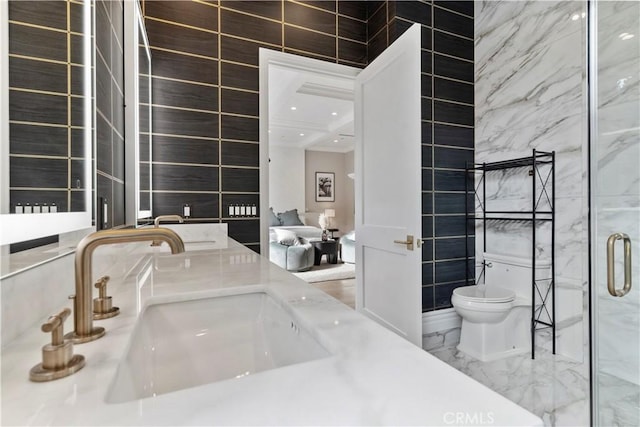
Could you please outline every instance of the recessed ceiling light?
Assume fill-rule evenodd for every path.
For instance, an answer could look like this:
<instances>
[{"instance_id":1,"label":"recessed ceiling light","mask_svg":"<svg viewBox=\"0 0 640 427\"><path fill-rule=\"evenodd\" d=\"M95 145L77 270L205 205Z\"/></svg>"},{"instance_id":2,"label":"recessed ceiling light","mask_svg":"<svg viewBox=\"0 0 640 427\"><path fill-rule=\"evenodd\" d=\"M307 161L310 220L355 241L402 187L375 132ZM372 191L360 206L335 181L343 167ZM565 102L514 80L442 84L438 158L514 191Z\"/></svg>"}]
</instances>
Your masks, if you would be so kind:
<instances>
[{"instance_id":1,"label":"recessed ceiling light","mask_svg":"<svg viewBox=\"0 0 640 427\"><path fill-rule=\"evenodd\" d=\"M335 143L336 143L339 141L336 139L332 141Z\"/></svg>"},{"instance_id":2,"label":"recessed ceiling light","mask_svg":"<svg viewBox=\"0 0 640 427\"><path fill-rule=\"evenodd\" d=\"M292 112L293 111L297 110L297 107L293 106L291 108Z\"/></svg>"},{"instance_id":3,"label":"recessed ceiling light","mask_svg":"<svg viewBox=\"0 0 640 427\"><path fill-rule=\"evenodd\" d=\"M333 115L331 116L337 116L337 114L339 113L335 112L330 113Z\"/></svg>"},{"instance_id":4,"label":"recessed ceiling light","mask_svg":"<svg viewBox=\"0 0 640 427\"><path fill-rule=\"evenodd\" d=\"M301 136L305 136L305 134L303 133L298 134Z\"/></svg>"},{"instance_id":5,"label":"recessed ceiling light","mask_svg":"<svg viewBox=\"0 0 640 427\"><path fill-rule=\"evenodd\" d=\"M572 15L571 19L574 21L578 20L579 18L580 20L580 16L579 14L575 14L573 15Z\"/></svg>"},{"instance_id":6,"label":"recessed ceiling light","mask_svg":"<svg viewBox=\"0 0 640 427\"><path fill-rule=\"evenodd\" d=\"M634 37L634 34L626 33L626 32L619 35L619 38L623 40L628 40Z\"/></svg>"}]
</instances>

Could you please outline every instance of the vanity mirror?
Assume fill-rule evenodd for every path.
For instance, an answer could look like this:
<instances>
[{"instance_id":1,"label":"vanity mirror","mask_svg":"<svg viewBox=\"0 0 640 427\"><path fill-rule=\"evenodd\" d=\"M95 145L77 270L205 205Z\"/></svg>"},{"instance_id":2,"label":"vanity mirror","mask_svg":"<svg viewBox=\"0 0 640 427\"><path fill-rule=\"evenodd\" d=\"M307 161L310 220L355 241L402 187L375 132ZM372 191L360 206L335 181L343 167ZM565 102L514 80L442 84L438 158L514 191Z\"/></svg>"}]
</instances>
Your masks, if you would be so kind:
<instances>
[{"instance_id":1,"label":"vanity mirror","mask_svg":"<svg viewBox=\"0 0 640 427\"><path fill-rule=\"evenodd\" d=\"M92 227L92 155L94 118L92 77L92 34L93 8L90 0L79 1L43 2L0 1L0 245L4 245Z\"/></svg>"}]
</instances>

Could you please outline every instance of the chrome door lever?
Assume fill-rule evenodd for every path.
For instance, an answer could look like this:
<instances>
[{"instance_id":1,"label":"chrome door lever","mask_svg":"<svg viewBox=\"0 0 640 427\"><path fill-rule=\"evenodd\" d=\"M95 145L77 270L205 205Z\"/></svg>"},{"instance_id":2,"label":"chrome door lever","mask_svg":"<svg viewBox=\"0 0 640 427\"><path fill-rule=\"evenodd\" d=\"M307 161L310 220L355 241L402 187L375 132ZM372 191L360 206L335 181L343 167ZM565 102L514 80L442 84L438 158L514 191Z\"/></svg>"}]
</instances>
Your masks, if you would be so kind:
<instances>
[{"instance_id":1,"label":"chrome door lever","mask_svg":"<svg viewBox=\"0 0 640 427\"><path fill-rule=\"evenodd\" d=\"M624 297L631 289L632 284L631 273L632 270L631 265L632 256L631 255L631 241L628 235L623 233L615 233L610 235L607 241L607 287L610 294L615 297ZM624 265L624 283L622 289L616 289L615 276L615 241L623 239Z\"/></svg>"}]
</instances>

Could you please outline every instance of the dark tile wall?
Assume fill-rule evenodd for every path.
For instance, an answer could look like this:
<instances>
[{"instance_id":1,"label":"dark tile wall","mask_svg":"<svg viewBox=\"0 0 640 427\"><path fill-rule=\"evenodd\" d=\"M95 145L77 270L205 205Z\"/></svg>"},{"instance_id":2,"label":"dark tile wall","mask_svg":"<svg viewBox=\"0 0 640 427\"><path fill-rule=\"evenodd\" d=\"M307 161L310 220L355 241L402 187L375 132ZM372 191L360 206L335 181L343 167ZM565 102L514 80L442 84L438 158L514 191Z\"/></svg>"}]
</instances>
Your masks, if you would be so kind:
<instances>
[{"instance_id":1,"label":"dark tile wall","mask_svg":"<svg viewBox=\"0 0 640 427\"><path fill-rule=\"evenodd\" d=\"M466 246L474 254L473 236L466 242L465 231L465 163L473 161L474 147L474 86L473 1L372 1L368 3L368 62L372 61L413 23L420 23L422 27L422 207L423 219L423 312L451 307L451 296L454 288L465 285L465 268L473 275L473 261L466 267Z\"/></svg>"},{"instance_id":2,"label":"dark tile wall","mask_svg":"<svg viewBox=\"0 0 640 427\"><path fill-rule=\"evenodd\" d=\"M363 68L367 62L367 3L360 1L220 1L200 2L143 0L142 5L152 53L153 97L153 214L157 215L181 213L183 204L191 204L192 221L225 222L229 224L229 236L259 251L259 218L228 218L228 204L242 203L259 206L259 177L258 48L263 47Z\"/></svg>"},{"instance_id":3,"label":"dark tile wall","mask_svg":"<svg viewBox=\"0 0 640 427\"><path fill-rule=\"evenodd\" d=\"M123 51L124 29L123 0L97 0L94 5L96 26L95 30L96 98L96 164L97 182L95 187L96 195L96 223L97 229L117 227L125 224L125 195L124 186L125 174L124 125L124 55ZM106 203L108 212L105 223L102 216L102 203Z\"/></svg>"},{"instance_id":4,"label":"dark tile wall","mask_svg":"<svg viewBox=\"0 0 640 427\"><path fill-rule=\"evenodd\" d=\"M84 170L82 166L83 148L83 59L79 47L83 38L81 4L71 1L12 1L8 3L9 13L9 75L10 195L10 209L14 213L16 205L55 205L59 212L85 209L82 193L88 184L84 182Z\"/></svg>"}]
</instances>

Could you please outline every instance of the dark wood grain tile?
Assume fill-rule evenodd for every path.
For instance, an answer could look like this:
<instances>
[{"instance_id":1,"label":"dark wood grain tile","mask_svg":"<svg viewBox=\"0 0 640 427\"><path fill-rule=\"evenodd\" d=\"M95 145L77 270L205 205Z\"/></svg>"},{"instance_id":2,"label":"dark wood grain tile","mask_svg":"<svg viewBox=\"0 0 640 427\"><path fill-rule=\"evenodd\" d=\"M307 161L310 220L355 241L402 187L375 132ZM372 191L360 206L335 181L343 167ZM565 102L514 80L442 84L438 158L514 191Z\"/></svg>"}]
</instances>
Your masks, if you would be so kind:
<instances>
[{"instance_id":1,"label":"dark wood grain tile","mask_svg":"<svg viewBox=\"0 0 640 427\"><path fill-rule=\"evenodd\" d=\"M217 31L218 17L218 9L209 5L195 2L177 1L147 1L145 5L144 17L152 17L209 30L213 31Z\"/></svg>"},{"instance_id":2,"label":"dark wood grain tile","mask_svg":"<svg viewBox=\"0 0 640 427\"><path fill-rule=\"evenodd\" d=\"M68 128L44 126L37 126L11 123L9 132L10 138L10 154L17 154L40 155L57 156L66 156L68 151Z\"/></svg>"},{"instance_id":3,"label":"dark wood grain tile","mask_svg":"<svg viewBox=\"0 0 640 427\"><path fill-rule=\"evenodd\" d=\"M191 218L218 218L219 214L219 194L215 193L209 193L205 194L199 193L166 193L153 191L153 213L155 216L177 214L182 215L184 203L191 205Z\"/></svg>"},{"instance_id":4,"label":"dark wood grain tile","mask_svg":"<svg viewBox=\"0 0 640 427\"><path fill-rule=\"evenodd\" d=\"M473 150L458 149L441 147L438 146L434 148L434 167L439 168L457 169L464 170L468 162L473 162L474 154Z\"/></svg>"},{"instance_id":5,"label":"dark wood grain tile","mask_svg":"<svg viewBox=\"0 0 640 427\"><path fill-rule=\"evenodd\" d=\"M396 16L402 17L423 25L430 26L432 25L432 5L416 1L400 1L395 3Z\"/></svg>"},{"instance_id":6,"label":"dark wood grain tile","mask_svg":"<svg viewBox=\"0 0 640 427\"><path fill-rule=\"evenodd\" d=\"M112 139L112 130L110 124L105 121L103 117L97 114L96 119L96 169L105 173L111 176L112 170L112 160L113 156Z\"/></svg>"},{"instance_id":7,"label":"dark wood grain tile","mask_svg":"<svg viewBox=\"0 0 640 427\"><path fill-rule=\"evenodd\" d=\"M67 124L67 96L50 95L39 93L21 92L19 91L9 90L9 114L10 120L42 123L61 124Z\"/></svg>"},{"instance_id":8,"label":"dark wood grain tile","mask_svg":"<svg viewBox=\"0 0 640 427\"><path fill-rule=\"evenodd\" d=\"M259 94L255 93L226 89L222 89L221 94L221 105L223 113L232 113L246 115L259 116Z\"/></svg>"},{"instance_id":9,"label":"dark wood grain tile","mask_svg":"<svg viewBox=\"0 0 640 427\"><path fill-rule=\"evenodd\" d=\"M370 63L381 53L385 50L388 45L387 42L387 32L386 27L383 31L379 32L376 36L369 40L368 45L368 54L367 52L368 59L368 63Z\"/></svg>"},{"instance_id":10,"label":"dark wood grain tile","mask_svg":"<svg viewBox=\"0 0 640 427\"><path fill-rule=\"evenodd\" d=\"M228 236L241 243L253 243L260 242L260 223L259 219L251 219L249 220L230 220L227 222L228 226Z\"/></svg>"},{"instance_id":11,"label":"dark wood grain tile","mask_svg":"<svg viewBox=\"0 0 640 427\"><path fill-rule=\"evenodd\" d=\"M218 167L175 165L159 164L155 163L152 168L153 186L153 190L183 191L218 191Z\"/></svg>"},{"instance_id":12,"label":"dark wood grain tile","mask_svg":"<svg viewBox=\"0 0 640 427\"><path fill-rule=\"evenodd\" d=\"M462 237L463 238L439 239L435 240L435 251L436 259L446 259L465 258L466 254L465 250L465 246L466 238Z\"/></svg>"},{"instance_id":13,"label":"dark wood grain tile","mask_svg":"<svg viewBox=\"0 0 640 427\"><path fill-rule=\"evenodd\" d=\"M13 88L20 88L63 93L67 94L67 68L64 64L59 64L20 58L9 57L9 86Z\"/></svg>"},{"instance_id":14,"label":"dark wood grain tile","mask_svg":"<svg viewBox=\"0 0 640 427\"><path fill-rule=\"evenodd\" d=\"M441 29L451 33L467 37L472 39L474 36L474 22L472 18L466 17L434 6L433 24L434 28Z\"/></svg>"},{"instance_id":15,"label":"dark wood grain tile","mask_svg":"<svg viewBox=\"0 0 640 427\"><path fill-rule=\"evenodd\" d=\"M440 124L434 124L434 133L435 143L439 145L446 145L470 148L474 148L474 128L467 128L456 126Z\"/></svg>"},{"instance_id":16,"label":"dark wood grain tile","mask_svg":"<svg viewBox=\"0 0 640 427\"><path fill-rule=\"evenodd\" d=\"M443 53L472 61L474 58L474 44L472 40L455 36L453 35L435 30L434 33L434 50Z\"/></svg>"},{"instance_id":17,"label":"dark wood grain tile","mask_svg":"<svg viewBox=\"0 0 640 427\"><path fill-rule=\"evenodd\" d=\"M113 175L114 177L124 181L125 177L125 144L124 139L118 136L114 131L112 145L113 143Z\"/></svg>"},{"instance_id":18,"label":"dark wood grain tile","mask_svg":"<svg viewBox=\"0 0 640 427\"><path fill-rule=\"evenodd\" d=\"M66 159L35 158L10 157L10 187L17 187L54 188L67 188L68 167L68 163Z\"/></svg>"},{"instance_id":19,"label":"dark wood grain tile","mask_svg":"<svg viewBox=\"0 0 640 427\"><path fill-rule=\"evenodd\" d=\"M402 19L393 19L389 25L389 36L390 42L394 41L398 38L407 30L414 24ZM429 27L421 26L421 48L423 49L432 50L432 29Z\"/></svg>"},{"instance_id":20,"label":"dark wood grain tile","mask_svg":"<svg viewBox=\"0 0 640 427\"><path fill-rule=\"evenodd\" d=\"M113 226L115 227L125 225L125 187L123 183L115 182L113 184L113 201L111 205L112 211L111 215L113 220Z\"/></svg>"},{"instance_id":21,"label":"dark wood grain tile","mask_svg":"<svg viewBox=\"0 0 640 427\"><path fill-rule=\"evenodd\" d=\"M284 32L284 42L286 47L300 50L328 57L336 57L336 38L334 37L302 29L285 25Z\"/></svg>"},{"instance_id":22,"label":"dark wood grain tile","mask_svg":"<svg viewBox=\"0 0 640 427\"><path fill-rule=\"evenodd\" d=\"M434 286L422 286L422 311L425 312L434 310L435 306Z\"/></svg>"},{"instance_id":23,"label":"dark wood grain tile","mask_svg":"<svg viewBox=\"0 0 640 427\"><path fill-rule=\"evenodd\" d=\"M65 30L67 29L67 4L63 1L10 1L8 5L9 20L28 23L46 27L50 27Z\"/></svg>"},{"instance_id":24,"label":"dark wood grain tile","mask_svg":"<svg viewBox=\"0 0 640 427\"><path fill-rule=\"evenodd\" d=\"M152 49L152 72L154 76L158 76L211 84L218 84L218 61L215 60L183 55L177 53L167 52L155 49Z\"/></svg>"},{"instance_id":25,"label":"dark wood grain tile","mask_svg":"<svg viewBox=\"0 0 640 427\"><path fill-rule=\"evenodd\" d=\"M368 45L343 39L338 39L338 59L345 60L358 63L366 66L367 60L367 46Z\"/></svg>"},{"instance_id":26,"label":"dark wood grain tile","mask_svg":"<svg viewBox=\"0 0 640 427\"><path fill-rule=\"evenodd\" d=\"M423 287L427 285L432 285L433 283L433 265L432 261L427 263L423 263L422 266L422 283Z\"/></svg>"},{"instance_id":27,"label":"dark wood grain tile","mask_svg":"<svg viewBox=\"0 0 640 427\"><path fill-rule=\"evenodd\" d=\"M251 143L227 142L223 140L221 149L222 155L222 164L226 165L243 166L248 166L259 167L259 144Z\"/></svg>"},{"instance_id":28,"label":"dark wood grain tile","mask_svg":"<svg viewBox=\"0 0 640 427\"><path fill-rule=\"evenodd\" d=\"M474 85L461 82L445 79L434 77L434 96L439 99L448 100L466 103L472 105L474 102Z\"/></svg>"},{"instance_id":29,"label":"dark wood grain tile","mask_svg":"<svg viewBox=\"0 0 640 427\"><path fill-rule=\"evenodd\" d=\"M261 43L238 39L231 37L227 37L223 35L221 38L221 58L225 60L259 66L259 48L262 47L270 49L274 49L273 46Z\"/></svg>"},{"instance_id":30,"label":"dark wood grain tile","mask_svg":"<svg viewBox=\"0 0 640 427\"><path fill-rule=\"evenodd\" d=\"M427 97L421 97L421 119L431 121L432 119L432 99Z\"/></svg>"},{"instance_id":31,"label":"dark wood grain tile","mask_svg":"<svg viewBox=\"0 0 640 427\"><path fill-rule=\"evenodd\" d=\"M152 153L154 162L169 162L218 165L218 144L217 140L207 140L156 135L153 138L153 148Z\"/></svg>"},{"instance_id":32,"label":"dark wood grain tile","mask_svg":"<svg viewBox=\"0 0 640 427\"><path fill-rule=\"evenodd\" d=\"M434 2L434 4L439 7L444 8L464 14L470 17L474 17L474 2L471 0L465 1L456 0L458 1L447 0L443 1L439 0Z\"/></svg>"},{"instance_id":33,"label":"dark wood grain tile","mask_svg":"<svg viewBox=\"0 0 640 427\"><path fill-rule=\"evenodd\" d=\"M433 193L429 191L424 191L424 188L422 192L421 203L421 212L424 216L426 214L428 215L432 215L433 213ZM427 260L425 259L423 258L423 260Z\"/></svg>"},{"instance_id":34,"label":"dark wood grain tile","mask_svg":"<svg viewBox=\"0 0 640 427\"><path fill-rule=\"evenodd\" d=\"M222 177L221 190L224 192L259 192L259 169L241 169L224 167L222 170Z\"/></svg>"},{"instance_id":35,"label":"dark wood grain tile","mask_svg":"<svg viewBox=\"0 0 640 427\"><path fill-rule=\"evenodd\" d=\"M84 67L72 65L71 68L71 92L72 94L81 96L84 95L85 90L84 85L85 80L84 77Z\"/></svg>"},{"instance_id":36,"label":"dark wood grain tile","mask_svg":"<svg viewBox=\"0 0 640 427\"><path fill-rule=\"evenodd\" d=\"M153 128L155 133L173 135L198 136L212 138L218 137L218 122L219 118L217 113L210 113L180 110L160 107L153 107L152 114Z\"/></svg>"},{"instance_id":37,"label":"dark wood grain tile","mask_svg":"<svg viewBox=\"0 0 640 427\"><path fill-rule=\"evenodd\" d=\"M440 284L436 283L434 287L435 293L435 310L441 309L450 308L452 307L451 301L451 297L455 288L467 285L463 282L456 282L454 283Z\"/></svg>"},{"instance_id":38,"label":"dark wood grain tile","mask_svg":"<svg viewBox=\"0 0 640 427\"><path fill-rule=\"evenodd\" d=\"M84 49L85 39L84 37L79 35L71 34L70 39L70 52L71 62L74 64L81 64L79 65L85 64L86 60L84 53Z\"/></svg>"},{"instance_id":39,"label":"dark wood grain tile","mask_svg":"<svg viewBox=\"0 0 640 427\"><path fill-rule=\"evenodd\" d=\"M449 57L436 54L434 54L434 74L445 77L448 77L472 83L474 82L474 66L472 62L464 61Z\"/></svg>"},{"instance_id":40,"label":"dark wood grain tile","mask_svg":"<svg viewBox=\"0 0 640 427\"><path fill-rule=\"evenodd\" d=\"M95 2L95 42L96 48L107 64L111 64L111 24L109 15L111 14L107 12L108 7L105 2Z\"/></svg>"},{"instance_id":41,"label":"dark wood grain tile","mask_svg":"<svg viewBox=\"0 0 640 427\"><path fill-rule=\"evenodd\" d=\"M84 160L71 160L70 183L70 188L74 190L82 190L92 186L91 182L87 183L85 179L85 170L87 166Z\"/></svg>"},{"instance_id":42,"label":"dark wood grain tile","mask_svg":"<svg viewBox=\"0 0 640 427\"><path fill-rule=\"evenodd\" d=\"M424 144L431 144L433 143L432 134L432 122L422 121L421 124L421 143Z\"/></svg>"},{"instance_id":43,"label":"dark wood grain tile","mask_svg":"<svg viewBox=\"0 0 640 427\"><path fill-rule=\"evenodd\" d=\"M67 62L67 39L66 34L59 32L38 28L9 23L9 52L12 54L63 61Z\"/></svg>"},{"instance_id":44,"label":"dark wood grain tile","mask_svg":"<svg viewBox=\"0 0 640 427\"><path fill-rule=\"evenodd\" d=\"M261 18L239 13L229 10L223 9L221 12L221 33L226 34L233 35L254 40L279 45L282 43L281 24Z\"/></svg>"},{"instance_id":45,"label":"dark wood grain tile","mask_svg":"<svg viewBox=\"0 0 640 427\"><path fill-rule=\"evenodd\" d=\"M218 88L214 87L154 78L152 83L153 95L153 103L156 105L170 106L211 111L214 112L218 110Z\"/></svg>"},{"instance_id":46,"label":"dark wood grain tile","mask_svg":"<svg viewBox=\"0 0 640 427\"><path fill-rule=\"evenodd\" d=\"M459 193L435 193L434 198L434 214L451 214L460 213L464 214L466 212L465 201L465 195L464 191Z\"/></svg>"},{"instance_id":47,"label":"dark wood grain tile","mask_svg":"<svg viewBox=\"0 0 640 427\"><path fill-rule=\"evenodd\" d=\"M336 35L336 18L334 13L332 13L285 0L284 5L284 20L287 24L291 24L323 32L332 35Z\"/></svg>"},{"instance_id":48,"label":"dark wood grain tile","mask_svg":"<svg viewBox=\"0 0 640 427\"><path fill-rule=\"evenodd\" d=\"M71 153L72 157L81 158L85 157L85 140L84 129L71 129Z\"/></svg>"},{"instance_id":49,"label":"dark wood grain tile","mask_svg":"<svg viewBox=\"0 0 640 427\"><path fill-rule=\"evenodd\" d=\"M221 7L231 9L277 20L282 20L282 2L280 1L261 0L257 1L242 1L233 0L229 1L221 1Z\"/></svg>"},{"instance_id":50,"label":"dark wood grain tile","mask_svg":"<svg viewBox=\"0 0 640 427\"><path fill-rule=\"evenodd\" d=\"M149 40L151 46L200 55L216 59L218 51L218 36L217 34L162 22L149 19L145 19L145 24Z\"/></svg>"},{"instance_id":51,"label":"dark wood grain tile","mask_svg":"<svg viewBox=\"0 0 640 427\"><path fill-rule=\"evenodd\" d=\"M434 121L471 126L474 126L474 107L472 106L457 104L436 100L434 103Z\"/></svg>"},{"instance_id":52,"label":"dark wood grain tile","mask_svg":"<svg viewBox=\"0 0 640 427\"><path fill-rule=\"evenodd\" d=\"M69 19L70 27L71 31L79 33L83 33L84 29L84 23L83 25L84 20L83 15L83 5L78 3L73 3L69 3L69 10L70 14Z\"/></svg>"},{"instance_id":53,"label":"dark wood grain tile","mask_svg":"<svg viewBox=\"0 0 640 427\"><path fill-rule=\"evenodd\" d=\"M221 137L224 139L228 139L252 141L259 141L259 118L251 118L223 115L221 119L222 123L221 130Z\"/></svg>"},{"instance_id":54,"label":"dark wood grain tile","mask_svg":"<svg viewBox=\"0 0 640 427\"><path fill-rule=\"evenodd\" d=\"M367 42L367 26L366 22L361 21L342 16L338 16L338 36L365 43Z\"/></svg>"},{"instance_id":55,"label":"dark wood grain tile","mask_svg":"<svg viewBox=\"0 0 640 427\"><path fill-rule=\"evenodd\" d=\"M369 40L376 36L387 24L387 12L386 3L383 1L383 5L374 12L369 18L367 22L367 31Z\"/></svg>"},{"instance_id":56,"label":"dark wood grain tile","mask_svg":"<svg viewBox=\"0 0 640 427\"><path fill-rule=\"evenodd\" d=\"M367 18L367 2L360 1L344 0L337 1L338 11L339 14L348 16L366 22Z\"/></svg>"},{"instance_id":57,"label":"dark wood grain tile","mask_svg":"<svg viewBox=\"0 0 640 427\"><path fill-rule=\"evenodd\" d=\"M424 167L433 167L432 153L433 147L432 145L423 143L422 145L421 143L421 166Z\"/></svg>"},{"instance_id":58,"label":"dark wood grain tile","mask_svg":"<svg viewBox=\"0 0 640 427\"><path fill-rule=\"evenodd\" d=\"M336 12L336 6L338 2L337 0L331 1L332 0L327 1L323 0L297 0L301 3L331 12Z\"/></svg>"},{"instance_id":59,"label":"dark wood grain tile","mask_svg":"<svg viewBox=\"0 0 640 427\"><path fill-rule=\"evenodd\" d=\"M259 90L259 68L223 62L221 64L221 84L224 86L257 91Z\"/></svg>"},{"instance_id":60,"label":"dark wood grain tile","mask_svg":"<svg viewBox=\"0 0 640 427\"><path fill-rule=\"evenodd\" d=\"M120 132L120 135L124 135L124 129L125 125L124 120L124 95L120 93L119 89L112 85L112 125L116 131Z\"/></svg>"},{"instance_id":61,"label":"dark wood grain tile","mask_svg":"<svg viewBox=\"0 0 640 427\"><path fill-rule=\"evenodd\" d=\"M460 236L465 236L465 215L449 215L447 216L435 216L435 237Z\"/></svg>"},{"instance_id":62,"label":"dark wood grain tile","mask_svg":"<svg viewBox=\"0 0 640 427\"><path fill-rule=\"evenodd\" d=\"M436 191L465 191L466 181L466 171L435 170L434 175L434 183Z\"/></svg>"},{"instance_id":63,"label":"dark wood grain tile","mask_svg":"<svg viewBox=\"0 0 640 427\"><path fill-rule=\"evenodd\" d=\"M98 57L97 56L96 61L95 99L96 108L110 123L112 114L111 99L112 92L111 89L111 75L108 67L105 63L102 58Z\"/></svg>"},{"instance_id":64,"label":"dark wood grain tile","mask_svg":"<svg viewBox=\"0 0 640 427\"><path fill-rule=\"evenodd\" d=\"M107 210L111 211L110 207L113 199L113 182L114 181L98 173L97 178L96 208L96 215L93 216L96 218L96 226L97 230L113 228L113 215L107 215L106 221L102 221L102 206L101 201L107 204Z\"/></svg>"}]
</instances>

